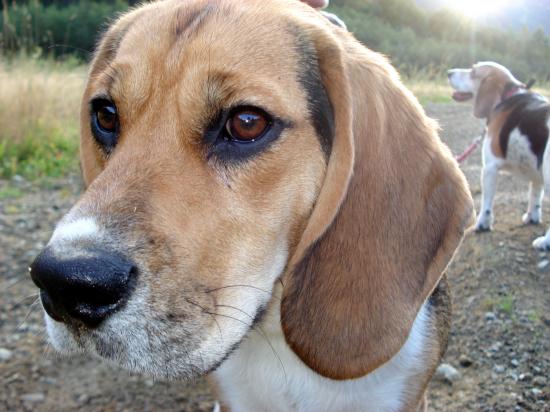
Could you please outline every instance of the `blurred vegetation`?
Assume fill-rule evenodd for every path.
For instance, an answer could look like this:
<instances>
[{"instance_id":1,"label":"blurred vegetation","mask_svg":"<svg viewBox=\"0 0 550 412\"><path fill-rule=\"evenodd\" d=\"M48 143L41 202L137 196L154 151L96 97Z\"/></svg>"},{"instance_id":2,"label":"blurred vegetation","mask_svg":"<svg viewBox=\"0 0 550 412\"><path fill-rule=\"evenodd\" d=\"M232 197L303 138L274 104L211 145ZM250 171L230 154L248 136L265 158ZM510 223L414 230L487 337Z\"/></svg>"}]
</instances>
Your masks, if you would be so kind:
<instances>
[{"instance_id":1,"label":"blurred vegetation","mask_svg":"<svg viewBox=\"0 0 550 412\"><path fill-rule=\"evenodd\" d=\"M507 66L521 79L535 78L541 82L550 81L550 40L541 29L531 31L526 28L520 31L506 31L493 27L478 27L474 21L449 10L442 9L435 12L428 12L418 7L413 0L332 0L330 10L340 16L359 39L369 47L388 55L405 76L415 76L418 71L435 76L448 67L467 66L478 60L495 60ZM88 58L94 46L100 31L119 13L137 2L136 0L1 0L2 16L0 35L0 45L5 54L23 51L29 54L41 53L58 57L70 54L84 60Z\"/></svg>"},{"instance_id":2,"label":"blurred vegetation","mask_svg":"<svg viewBox=\"0 0 550 412\"><path fill-rule=\"evenodd\" d=\"M333 0L329 10L340 16L359 39L370 48L383 53L390 57L395 66L406 76L414 77L420 73L424 77L431 75L436 76L451 67L468 67L476 61L485 60L493 60L505 65L520 79L526 81L533 78L542 83L550 82L550 40L541 28L530 32L526 27L520 31L505 31L496 27L477 26L474 20L445 9L430 13L416 6L414 0Z\"/></svg>"},{"instance_id":3,"label":"blurred vegetation","mask_svg":"<svg viewBox=\"0 0 550 412\"><path fill-rule=\"evenodd\" d=\"M63 62L23 55L13 57L7 61L0 60L0 178L9 178L17 174L31 180L63 176L68 170L76 169L78 162L79 109L86 71L84 66L74 59L67 59Z\"/></svg>"},{"instance_id":4,"label":"blurred vegetation","mask_svg":"<svg viewBox=\"0 0 550 412\"><path fill-rule=\"evenodd\" d=\"M30 0L24 1L3 0L2 18L2 24L0 32L0 42L4 55L22 51L29 54L39 53L58 57L70 54L81 59L87 59L92 51L98 36L105 26L107 22L129 7L128 1L119 0L107 1L74 1L66 0L48 1Z\"/></svg>"}]
</instances>

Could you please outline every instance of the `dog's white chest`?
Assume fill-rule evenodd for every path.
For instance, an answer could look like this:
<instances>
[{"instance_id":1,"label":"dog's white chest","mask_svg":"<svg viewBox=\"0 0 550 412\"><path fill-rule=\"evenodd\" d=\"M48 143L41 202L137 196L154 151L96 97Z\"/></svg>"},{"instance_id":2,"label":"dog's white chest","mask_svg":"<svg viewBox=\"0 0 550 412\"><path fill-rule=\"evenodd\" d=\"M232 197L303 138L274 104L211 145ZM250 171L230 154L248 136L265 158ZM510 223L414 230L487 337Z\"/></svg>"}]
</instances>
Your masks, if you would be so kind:
<instances>
[{"instance_id":1,"label":"dog's white chest","mask_svg":"<svg viewBox=\"0 0 550 412\"><path fill-rule=\"evenodd\" d=\"M370 374L362 378L344 381L337 381L325 378L314 372L303 363L286 344L280 327L278 310L272 310L261 324L214 374L226 401L232 412L289 411L297 412L316 411L360 411L393 412L401 409L409 392L416 387L415 377L424 371L429 335L432 328L428 309L423 306L416 319L409 338L399 352L388 362Z\"/></svg>"}]
</instances>

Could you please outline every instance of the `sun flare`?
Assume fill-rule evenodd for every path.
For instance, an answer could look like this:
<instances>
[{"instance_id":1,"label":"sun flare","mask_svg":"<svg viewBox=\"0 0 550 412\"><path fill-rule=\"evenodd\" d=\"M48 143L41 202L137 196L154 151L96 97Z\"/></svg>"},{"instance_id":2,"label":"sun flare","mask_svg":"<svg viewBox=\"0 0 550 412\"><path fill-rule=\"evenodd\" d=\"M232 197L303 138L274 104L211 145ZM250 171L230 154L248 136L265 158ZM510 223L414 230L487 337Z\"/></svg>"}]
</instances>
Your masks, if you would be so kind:
<instances>
[{"instance_id":1,"label":"sun flare","mask_svg":"<svg viewBox=\"0 0 550 412\"><path fill-rule=\"evenodd\" d=\"M449 4L452 8L470 17L474 18L481 17L496 13L500 10L507 7L512 0L460 0L458 1L454 0Z\"/></svg>"}]
</instances>

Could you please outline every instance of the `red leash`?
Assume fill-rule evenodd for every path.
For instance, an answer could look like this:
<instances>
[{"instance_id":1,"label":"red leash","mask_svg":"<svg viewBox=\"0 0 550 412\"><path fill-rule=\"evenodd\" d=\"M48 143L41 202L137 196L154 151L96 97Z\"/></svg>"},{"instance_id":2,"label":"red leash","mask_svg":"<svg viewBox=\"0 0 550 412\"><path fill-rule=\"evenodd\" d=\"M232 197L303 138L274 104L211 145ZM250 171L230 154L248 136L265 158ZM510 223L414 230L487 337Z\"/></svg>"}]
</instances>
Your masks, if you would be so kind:
<instances>
[{"instance_id":1,"label":"red leash","mask_svg":"<svg viewBox=\"0 0 550 412\"><path fill-rule=\"evenodd\" d=\"M483 134L475 138L471 143L464 151L462 154L455 156L455 160L460 164L461 164L479 147L483 139L484 135L484 132Z\"/></svg>"}]
</instances>

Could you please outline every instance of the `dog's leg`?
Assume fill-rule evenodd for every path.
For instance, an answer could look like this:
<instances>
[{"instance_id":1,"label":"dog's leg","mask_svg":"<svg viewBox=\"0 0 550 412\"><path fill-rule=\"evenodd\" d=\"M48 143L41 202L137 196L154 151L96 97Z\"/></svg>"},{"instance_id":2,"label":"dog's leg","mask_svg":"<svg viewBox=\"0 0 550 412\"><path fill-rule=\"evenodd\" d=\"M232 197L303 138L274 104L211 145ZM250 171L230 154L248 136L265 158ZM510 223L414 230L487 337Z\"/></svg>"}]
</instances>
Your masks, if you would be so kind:
<instances>
[{"instance_id":1,"label":"dog's leg","mask_svg":"<svg viewBox=\"0 0 550 412\"><path fill-rule=\"evenodd\" d=\"M531 180L529 187L529 191L528 208L522 219L524 224L539 224L541 221L541 208L544 191L543 188L543 183L542 179Z\"/></svg>"},{"instance_id":2,"label":"dog's leg","mask_svg":"<svg viewBox=\"0 0 550 412\"><path fill-rule=\"evenodd\" d=\"M475 227L475 231L478 232L489 231L493 222L493 212L492 214L493 201L497 186L498 166L492 162L483 166L482 176L481 180L482 196L481 206Z\"/></svg>"}]
</instances>

